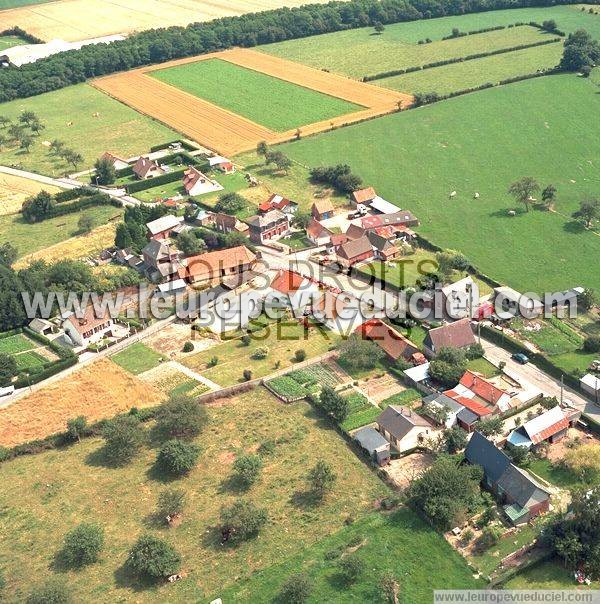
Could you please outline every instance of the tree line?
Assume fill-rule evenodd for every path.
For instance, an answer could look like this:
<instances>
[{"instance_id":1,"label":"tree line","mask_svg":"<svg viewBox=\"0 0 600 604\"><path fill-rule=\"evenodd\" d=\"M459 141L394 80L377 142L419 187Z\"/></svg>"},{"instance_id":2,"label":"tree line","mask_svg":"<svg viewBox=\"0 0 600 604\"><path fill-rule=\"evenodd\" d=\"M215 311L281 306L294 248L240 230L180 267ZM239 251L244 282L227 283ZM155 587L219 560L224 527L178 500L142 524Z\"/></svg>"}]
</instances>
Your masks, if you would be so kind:
<instances>
[{"instance_id":1,"label":"tree line","mask_svg":"<svg viewBox=\"0 0 600 604\"><path fill-rule=\"evenodd\" d=\"M501 9L553 5L553 0L455 0L451 3L435 0L358 0L320 5L308 5L294 9L282 8L276 10L225 18L203 23L193 23L185 27L173 27L146 31L131 35L127 39L106 44L88 45L78 50L63 52L21 67L0 70L0 102L32 96L82 82L86 79L155 63L224 49L234 46L247 47L361 27Z\"/></svg>"}]
</instances>

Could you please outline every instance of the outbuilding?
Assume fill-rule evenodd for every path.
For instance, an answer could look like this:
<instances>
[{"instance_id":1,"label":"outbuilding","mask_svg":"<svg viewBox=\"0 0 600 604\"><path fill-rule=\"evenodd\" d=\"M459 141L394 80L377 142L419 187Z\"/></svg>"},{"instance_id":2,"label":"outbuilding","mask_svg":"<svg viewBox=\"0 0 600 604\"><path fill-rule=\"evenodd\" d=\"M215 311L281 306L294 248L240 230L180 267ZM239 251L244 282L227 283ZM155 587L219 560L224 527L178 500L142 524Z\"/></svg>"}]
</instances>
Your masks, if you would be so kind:
<instances>
[{"instance_id":1,"label":"outbuilding","mask_svg":"<svg viewBox=\"0 0 600 604\"><path fill-rule=\"evenodd\" d=\"M354 440L366 451L372 460L380 466L383 466L389 463L391 455L390 444L375 428L368 426L356 431L353 436Z\"/></svg>"}]
</instances>

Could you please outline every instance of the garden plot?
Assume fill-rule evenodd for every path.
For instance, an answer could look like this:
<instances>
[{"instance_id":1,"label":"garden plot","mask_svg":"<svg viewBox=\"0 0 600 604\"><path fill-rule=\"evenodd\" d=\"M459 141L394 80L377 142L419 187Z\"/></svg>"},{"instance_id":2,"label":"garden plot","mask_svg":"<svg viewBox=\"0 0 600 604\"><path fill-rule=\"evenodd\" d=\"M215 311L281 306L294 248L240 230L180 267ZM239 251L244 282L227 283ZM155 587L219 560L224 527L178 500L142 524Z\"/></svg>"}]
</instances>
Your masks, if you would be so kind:
<instances>
[{"instance_id":1,"label":"garden plot","mask_svg":"<svg viewBox=\"0 0 600 604\"><path fill-rule=\"evenodd\" d=\"M268 388L281 398L288 402L304 398L310 394L315 394L324 386L336 387L341 381L339 373L329 364L314 364L272 379L267 382Z\"/></svg>"},{"instance_id":2,"label":"garden plot","mask_svg":"<svg viewBox=\"0 0 600 604\"><path fill-rule=\"evenodd\" d=\"M179 357L204 351L219 343L216 337L213 338L201 336L197 331L193 330L189 324L175 322L166 326L143 340L146 345L162 355L169 358ZM193 344L194 350L190 353L183 353L182 351L184 344L189 341Z\"/></svg>"},{"instance_id":3,"label":"garden plot","mask_svg":"<svg viewBox=\"0 0 600 604\"><path fill-rule=\"evenodd\" d=\"M193 396L198 396L210 390L206 385L195 380L170 363L165 363L138 375L139 379L152 385L153 387L169 396L175 396L183 394L187 394Z\"/></svg>"}]
</instances>

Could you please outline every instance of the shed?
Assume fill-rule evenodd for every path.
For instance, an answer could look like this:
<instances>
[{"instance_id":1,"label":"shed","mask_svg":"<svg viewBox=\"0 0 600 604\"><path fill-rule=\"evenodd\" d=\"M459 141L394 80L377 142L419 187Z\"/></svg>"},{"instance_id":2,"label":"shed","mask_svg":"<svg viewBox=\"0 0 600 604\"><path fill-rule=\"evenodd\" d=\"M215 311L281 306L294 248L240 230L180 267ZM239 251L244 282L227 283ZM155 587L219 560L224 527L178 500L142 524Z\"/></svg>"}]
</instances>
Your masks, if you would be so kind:
<instances>
[{"instance_id":1,"label":"shed","mask_svg":"<svg viewBox=\"0 0 600 604\"><path fill-rule=\"evenodd\" d=\"M600 378L588 373L580 379L580 386L582 390L593 397L596 401L600 400Z\"/></svg>"},{"instance_id":2,"label":"shed","mask_svg":"<svg viewBox=\"0 0 600 604\"><path fill-rule=\"evenodd\" d=\"M373 427L368 426L358 430L354 433L353 437L357 442L379 466L386 465L390 459L390 443Z\"/></svg>"}]
</instances>

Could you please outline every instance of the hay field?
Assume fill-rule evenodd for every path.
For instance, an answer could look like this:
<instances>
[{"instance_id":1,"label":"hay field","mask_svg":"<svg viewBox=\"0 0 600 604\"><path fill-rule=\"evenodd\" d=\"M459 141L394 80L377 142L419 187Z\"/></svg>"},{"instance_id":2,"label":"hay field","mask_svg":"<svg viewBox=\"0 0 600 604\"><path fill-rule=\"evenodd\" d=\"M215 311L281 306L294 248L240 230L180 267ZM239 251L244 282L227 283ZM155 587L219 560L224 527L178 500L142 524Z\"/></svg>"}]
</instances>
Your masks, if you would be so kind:
<instances>
[{"instance_id":1,"label":"hay field","mask_svg":"<svg viewBox=\"0 0 600 604\"><path fill-rule=\"evenodd\" d=\"M65 429L66 421L80 415L86 416L90 422L110 417L134 407L146 407L159 404L165 396L150 385L141 382L108 360L100 360L95 363L81 368L59 380L18 400L10 406L0 410L0 446L13 446L30 440L42 438Z\"/></svg>"},{"instance_id":2,"label":"hay field","mask_svg":"<svg viewBox=\"0 0 600 604\"><path fill-rule=\"evenodd\" d=\"M259 141L265 140L271 144L293 139L296 135L295 129L277 133L248 119L149 76L152 72L215 58L361 106L365 109L305 126L301 128L302 135L312 134L397 110L398 103L411 104L413 96L367 84L248 49L232 49L226 51L178 60L100 78L92 82L95 87L144 114L148 115L204 145L225 154L234 154L254 148Z\"/></svg>"},{"instance_id":3,"label":"hay field","mask_svg":"<svg viewBox=\"0 0 600 604\"><path fill-rule=\"evenodd\" d=\"M186 24L284 7L294 7L307 3L303 0L229 0L225 2L217 0L122 0L115 2L108 0L61 0L49 4L25 6L9 9L2 12L2 24L6 29L19 26L28 32L44 40L59 38L69 41L73 41L113 34L128 33L155 28ZM313 0L313 3L320 3L326 0Z\"/></svg>"},{"instance_id":4,"label":"hay field","mask_svg":"<svg viewBox=\"0 0 600 604\"><path fill-rule=\"evenodd\" d=\"M53 194L60 190L57 188L24 178L7 174L0 173L0 216L16 213L20 211L23 201L29 197L38 193L43 190Z\"/></svg>"}]
</instances>

